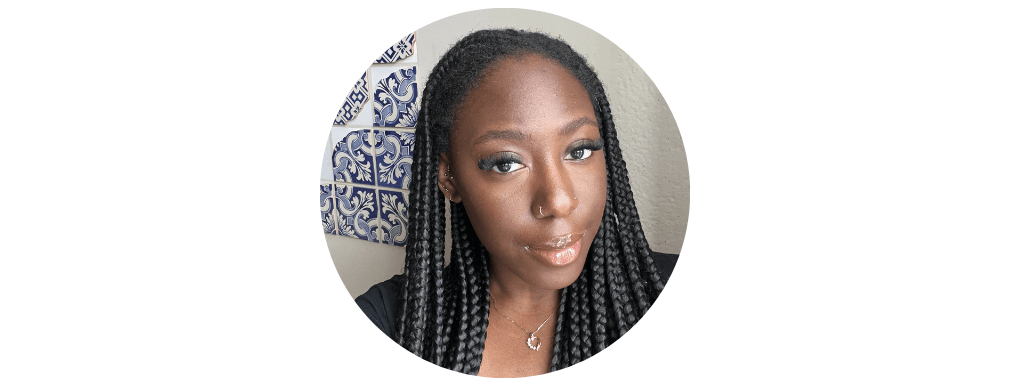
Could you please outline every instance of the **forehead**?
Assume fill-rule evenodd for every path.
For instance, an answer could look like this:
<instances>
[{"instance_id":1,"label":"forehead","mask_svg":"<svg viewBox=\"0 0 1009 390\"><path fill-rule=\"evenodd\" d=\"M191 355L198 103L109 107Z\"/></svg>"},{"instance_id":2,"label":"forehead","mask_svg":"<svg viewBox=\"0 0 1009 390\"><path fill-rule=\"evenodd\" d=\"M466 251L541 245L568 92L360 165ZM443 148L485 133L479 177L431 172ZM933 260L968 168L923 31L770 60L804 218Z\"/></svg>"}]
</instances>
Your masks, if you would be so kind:
<instances>
[{"instance_id":1,"label":"forehead","mask_svg":"<svg viewBox=\"0 0 1009 390\"><path fill-rule=\"evenodd\" d=\"M452 139L473 138L488 130L517 128L526 131L532 131L551 128L562 122L566 124L571 120L586 116L595 120L593 107L587 92L578 80L566 69L555 62L536 55L529 55L521 57L501 59L487 68L483 77L460 105L453 127Z\"/></svg>"}]
</instances>

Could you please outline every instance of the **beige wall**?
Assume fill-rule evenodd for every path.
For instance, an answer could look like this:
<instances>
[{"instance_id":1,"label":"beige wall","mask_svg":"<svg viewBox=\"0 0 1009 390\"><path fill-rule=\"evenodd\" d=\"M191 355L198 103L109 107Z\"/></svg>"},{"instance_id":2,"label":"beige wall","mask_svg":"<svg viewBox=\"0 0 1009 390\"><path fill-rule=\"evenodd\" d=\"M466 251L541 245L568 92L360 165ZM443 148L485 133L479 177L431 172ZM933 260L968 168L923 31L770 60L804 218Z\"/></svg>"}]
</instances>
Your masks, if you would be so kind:
<instances>
[{"instance_id":1,"label":"beige wall","mask_svg":"<svg viewBox=\"0 0 1009 390\"><path fill-rule=\"evenodd\" d=\"M431 69L445 51L460 38L475 30L508 27L542 32L563 39L584 56L595 69L607 90L644 231L653 250L668 253L680 253L686 228L689 200L689 184L686 158L679 131L662 95L640 67L625 53L605 38L584 26L557 16L541 12L511 9L475 11L451 16L417 30L416 50L419 85L423 88ZM403 271L404 248L324 234L335 264L351 295L357 296L375 284ZM376 52L380 52L391 43L375 42ZM657 49L662 47L661 37L642 39L654 39ZM364 67L368 59L361 59ZM677 93L667 88L666 93Z\"/></svg>"}]
</instances>

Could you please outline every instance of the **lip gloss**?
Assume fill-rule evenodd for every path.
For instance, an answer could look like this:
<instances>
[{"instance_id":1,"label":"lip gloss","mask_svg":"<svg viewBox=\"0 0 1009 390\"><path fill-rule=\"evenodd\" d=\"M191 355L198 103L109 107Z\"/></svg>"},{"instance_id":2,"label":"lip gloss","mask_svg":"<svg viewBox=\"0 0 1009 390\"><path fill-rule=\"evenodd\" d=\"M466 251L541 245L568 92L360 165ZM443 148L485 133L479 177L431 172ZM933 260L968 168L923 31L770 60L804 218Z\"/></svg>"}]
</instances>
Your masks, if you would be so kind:
<instances>
[{"instance_id":1,"label":"lip gloss","mask_svg":"<svg viewBox=\"0 0 1009 390\"><path fill-rule=\"evenodd\" d=\"M565 248L558 250L553 250L533 249L527 246L527 250L536 254L550 264L557 266L562 266L571 263L577 258L581 248L581 238L573 244Z\"/></svg>"},{"instance_id":2,"label":"lip gloss","mask_svg":"<svg viewBox=\"0 0 1009 390\"><path fill-rule=\"evenodd\" d=\"M554 252L549 255L549 259L552 264L560 266L565 265L574 261L577 257L580 250L581 244L581 240L572 245L567 248Z\"/></svg>"}]
</instances>

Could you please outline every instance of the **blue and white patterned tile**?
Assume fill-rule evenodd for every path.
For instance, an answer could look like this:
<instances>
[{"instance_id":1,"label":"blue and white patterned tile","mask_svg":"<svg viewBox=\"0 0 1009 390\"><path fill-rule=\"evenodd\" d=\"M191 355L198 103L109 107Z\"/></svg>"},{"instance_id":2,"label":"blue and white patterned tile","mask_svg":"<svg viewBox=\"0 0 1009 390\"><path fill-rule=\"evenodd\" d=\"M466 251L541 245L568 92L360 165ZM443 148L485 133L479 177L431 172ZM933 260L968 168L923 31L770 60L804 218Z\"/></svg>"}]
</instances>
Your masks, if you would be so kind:
<instances>
[{"instance_id":1,"label":"blue and white patterned tile","mask_svg":"<svg viewBox=\"0 0 1009 390\"><path fill-rule=\"evenodd\" d=\"M333 184L322 184L320 187L320 203L321 219L325 234L337 234L336 231L334 212L334 199L332 196Z\"/></svg>"},{"instance_id":2,"label":"blue and white patterned tile","mask_svg":"<svg viewBox=\"0 0 1009 390\"><path fill-rule=\"evenodd\" d=\"M385 51L380 58L379 58L373 63L380 64L393 63L401 60L406 59L414 54L415 42L415 32L405 37Z\"/></svg>"},{"instance_id":3,"label":"blue and white patterned tile","mask_svg":"<svg viewBox=\"0 0 1009 390\"><path fill-rule=\"evenodd\" d=\"M409 202L408 193L399 191L378 190L381 204L381 228L383 235L383 243L398 246L405 246L407 235L407 213Z\"/></svg>"},{"instance_id":4,"label":"blue and white patterned tile","mask_svg":"<svg viewBox=\"0 0 1009 390\"><path fill-rule=\"evenodd\" d=\"M343 104L338 112L336 119L334 120L333 125L338 126L346 125L356 117L364 107L370 96L369 85L369 71L365 71L361 78L358 79L350 92L346 97Z\"/></svg>"},{"instance_id":5,"label":"blue and white patterned tile","mask_svg":"<svg viewBox=\"0 0 1009 390\"><path fill-rule=\"evenodd\" d=\"M354 129L334 127L331 131L331 141L334 145L331 159L334 173L333 180L351 183L375 185L374 145L372 131L367 129Z\"/></svg>"},{"instance_id":6,"label":"blue and white patterned tile","mask_svg":"<svg viewBox=\"0 0 1009 390\"><path fill-rule=\"evenodd\" d=\"M376 185L400 189L408 189L410 182L413 150L415 138L415 134L411 132L376 129L374 133L376 141L375 146L375 152L378 176Z\"/></svg>"},{"instance_id":7,"label":"blue and white patterned tile","mask_svg":"<svg viewBox=\"0 0 1009 390\"><path fill-rule=\"evenodd\" d=\"M331 136L327 140L327 141L322 160L322 166L321 175L320 179L325 182L329 182L334 181L333 157L333 153L334 149Z\"/></svg>"},{"instance_id":8,"label":"blue and white patterned tile","mask_svg":"<svg viewBox=\"0 0 1009 390\"><path fill-rule=\"evenodd\" d=\"M417 119L418 103L418 91L416 67L411 67L396 70L384 77L376 81L373 95L374 121L374 126L383 127L415 127Z\"/></svg>"},{"instance_id":9,"label":"blue and white patterned tile","mask_svg":"<svg viewBox=\"0 0 1009 390\"><path fill-rule=\"evenodd\" d=\"M380 219L375 189L348 185L336 184L334 191L336 226L336 230L339 235L351 237L373 242L380 242L379 233Z\"/></svg>"}]
</instances>

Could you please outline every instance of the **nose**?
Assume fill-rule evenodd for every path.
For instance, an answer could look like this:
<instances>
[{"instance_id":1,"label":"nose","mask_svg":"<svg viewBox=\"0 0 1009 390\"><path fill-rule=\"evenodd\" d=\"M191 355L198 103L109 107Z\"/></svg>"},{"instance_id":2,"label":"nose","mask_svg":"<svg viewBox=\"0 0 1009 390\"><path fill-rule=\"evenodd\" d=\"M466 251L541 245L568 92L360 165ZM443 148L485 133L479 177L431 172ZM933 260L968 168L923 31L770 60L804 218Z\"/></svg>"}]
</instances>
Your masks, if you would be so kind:
<instances>
[{"instance_id":1,"label":"nose","mask_svg":"<svg viewBox=\"0 0 1009 390\"><path fill-rule=\"evenodd\" d=\"M538 169L534 181L536 189L531 211L535 218L540 219L553 217L558 218L568 217L578 206L578 201L572 176L562 160L557 162L545 164Z\"/></svg>"}]
</instances>

